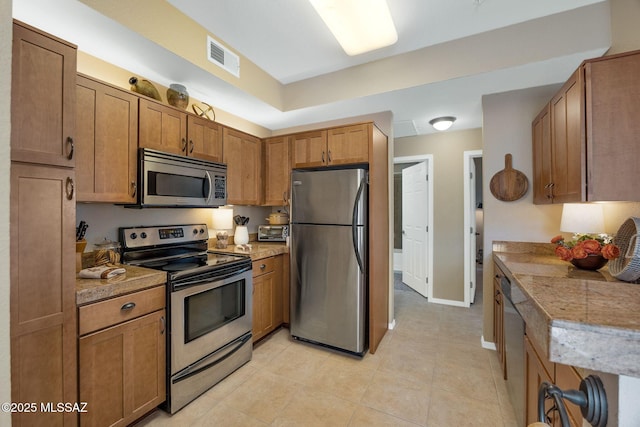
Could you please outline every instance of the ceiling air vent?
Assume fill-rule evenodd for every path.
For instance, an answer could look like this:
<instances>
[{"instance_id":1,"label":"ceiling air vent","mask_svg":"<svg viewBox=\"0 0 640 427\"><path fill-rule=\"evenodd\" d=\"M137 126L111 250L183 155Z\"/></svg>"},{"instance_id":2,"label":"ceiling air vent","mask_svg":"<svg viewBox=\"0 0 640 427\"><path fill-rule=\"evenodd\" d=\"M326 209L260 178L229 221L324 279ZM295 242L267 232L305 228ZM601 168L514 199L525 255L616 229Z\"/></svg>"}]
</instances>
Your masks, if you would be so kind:
<instances>
[{"instance_id":1,"label":"ceiling air vent","mask_svg":"<svg viewBox=\"0 0 640 427\"><path fill-rule=\"evenodd\" d=\"M207 56L208 60L226 70L238 78L240 75L240 61L239 56L232 52L220 43L209 36L207 36Z\"/></svg>"}]
</instances>

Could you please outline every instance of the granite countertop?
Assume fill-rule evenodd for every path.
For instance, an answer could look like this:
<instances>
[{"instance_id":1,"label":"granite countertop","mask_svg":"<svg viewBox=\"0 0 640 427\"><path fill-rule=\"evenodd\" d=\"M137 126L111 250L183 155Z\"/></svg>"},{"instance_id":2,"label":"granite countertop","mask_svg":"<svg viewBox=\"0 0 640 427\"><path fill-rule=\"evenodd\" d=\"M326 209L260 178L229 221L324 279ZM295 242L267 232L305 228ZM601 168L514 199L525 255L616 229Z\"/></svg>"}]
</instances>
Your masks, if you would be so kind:
<instances>
[{"instance_id":1,"label":"granite countertop","mask_svg":"<svg viewBox=\"0 0 640 427\"><path fill-rule=\"evenodd\" d=\"M215 252L232 253L236 254L249 255L252 261L279 255L289 252L289 247L284 243L273 243L252 241L250 242L251 248L250 252L241 251L236 249L235 245L230 245L225 249L218 249L214 246L210 246L209 250Z\"/></svg>"},{"instance_id":2,"label":"granite countertop","mask_svg":"<svg viewBox=\"0 0 640 427\"><path fill-rule=\"evenodd\" d=\"M129 293L164 284L166 283L167 275L164 271L150 269L129 265L117 265L126 269L126 273L109 279L84 279L76 275L76 303L78 306L87 304Z\"/></svg>"},{"instance_id":3,"label":"granite countertop","mask_svg":"<svg viewBox=\"0 0 640 427\"><path fill-rule=\"evenodd\" d=\"M527 330L540 345L550 361L614 374L640 377L640 285L623 282L613 278L606 267L597 271L580 270L553 255L553 245L543 244L532 244L531 251L522 251L522 246L518 247L516 252L510 252L508 246L494 245L493 259L517 288L512 290L512 299L527 325ZM551 246L551 251L540 250L544 245Z\"/></svg>"}]
</instances>

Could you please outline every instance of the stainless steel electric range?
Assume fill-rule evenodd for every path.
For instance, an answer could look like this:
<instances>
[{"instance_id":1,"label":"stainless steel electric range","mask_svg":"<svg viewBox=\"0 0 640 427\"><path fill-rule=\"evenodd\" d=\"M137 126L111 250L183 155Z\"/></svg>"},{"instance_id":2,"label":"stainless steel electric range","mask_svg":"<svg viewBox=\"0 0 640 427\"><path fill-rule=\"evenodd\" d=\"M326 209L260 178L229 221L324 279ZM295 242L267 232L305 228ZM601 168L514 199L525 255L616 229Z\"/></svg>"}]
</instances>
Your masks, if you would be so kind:
<instances>
[{"instance_id":1,"label":"stainless steel electric range","mask_svg":"<svg viewBox=\"0 0 640 427\"><path fill-rule=\"evenodd\" d=\"M119 229L119 237L123 249L122 263L167 271L167 314L168 320L167 349L167 401L163 408L173 414L251 359L252 355L252 284L251 261L248 256L212 252L207 250L208 231L206 224L137 227L123 227Z\"/></svg>"}]
</instances>

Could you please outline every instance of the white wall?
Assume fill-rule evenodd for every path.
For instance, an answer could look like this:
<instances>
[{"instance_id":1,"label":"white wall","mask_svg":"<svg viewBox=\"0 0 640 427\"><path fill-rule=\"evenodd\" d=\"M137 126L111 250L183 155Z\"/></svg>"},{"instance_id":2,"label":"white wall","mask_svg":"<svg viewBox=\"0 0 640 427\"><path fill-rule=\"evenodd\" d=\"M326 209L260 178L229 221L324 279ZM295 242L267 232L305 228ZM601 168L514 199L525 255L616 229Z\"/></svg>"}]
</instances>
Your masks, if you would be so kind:
<instances>
[{"instance_id":1,"label":"white wall","mask_svg":"<svg viewBox=\"0 0 640 427\"><path fill-rule=\"evenodd\" d=\"M11 402L10 371L10 320L9 316L10 308L10 249L9 236L10 156L10 108L12 25L12 0L0 0L0 178L0 317L0 359L0 402ZM10 413L0 412L0 425L7 426L11 425Z\"/></svg>"}]
</instances>

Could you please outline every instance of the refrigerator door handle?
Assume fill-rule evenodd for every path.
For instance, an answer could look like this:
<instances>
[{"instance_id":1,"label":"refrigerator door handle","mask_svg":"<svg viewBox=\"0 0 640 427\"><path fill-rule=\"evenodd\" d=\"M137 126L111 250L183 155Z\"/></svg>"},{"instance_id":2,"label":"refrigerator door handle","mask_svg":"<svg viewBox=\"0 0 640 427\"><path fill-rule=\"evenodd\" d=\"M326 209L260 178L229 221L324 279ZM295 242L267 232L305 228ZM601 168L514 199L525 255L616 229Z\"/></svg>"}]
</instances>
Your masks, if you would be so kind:
<instances>
[{"instance_id":1,"label":"refrigerator door handle","mask_svg":"<svg viewBox=\"0 0 640 427\"><path fill-rule=\"evenodd\" d=\"M360 253L358 245L358 228L357 224L358 216L358 207L363 194L364 188L366 184L366 174L362 179L359 186L356 196L353 209L352 222L352 237L354 250L359 267L361 272L364 273L364 267L361 253Z\"/></svg>"}]
</instances>

